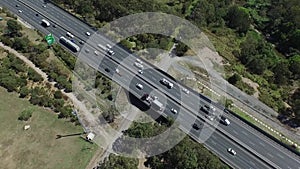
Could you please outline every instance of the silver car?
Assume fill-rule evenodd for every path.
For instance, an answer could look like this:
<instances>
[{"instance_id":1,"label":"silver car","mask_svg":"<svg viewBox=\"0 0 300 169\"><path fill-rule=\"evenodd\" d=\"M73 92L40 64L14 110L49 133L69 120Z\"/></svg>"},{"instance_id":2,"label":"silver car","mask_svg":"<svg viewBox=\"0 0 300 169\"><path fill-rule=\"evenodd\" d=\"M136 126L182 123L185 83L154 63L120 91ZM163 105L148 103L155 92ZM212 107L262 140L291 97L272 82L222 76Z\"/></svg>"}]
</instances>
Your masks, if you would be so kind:
<instances>
[{"instance_id":1,"label":"silver car","mask_svg":"<svg viewBox=\"0 0 300 169\"><path fill-rule=\"evenodd\" d=\"M143 85L139 83L137 83L136 86L139 90L142 90L143 89Z\"/></svg>"},{"instance_id":2,"label":"silver car","mask_svg":"<svg viewBox=\"0 0 300 169\"><path fill-rule=\"evenodd\" d=\"M137 62L135 62L134 65L138 68L143 69L144 68L143 65Z\"/></svg>"},{"instance_id":3,"label":"silver car","mask_svg":"<svg viewBox=\"0 0 300 169\"><path fill-rule=\"evenodd\" d=\"M231 148L228 148L227 151L231 154L235 156L236 155L236 151Z\"/></svg>"}]
</instances>

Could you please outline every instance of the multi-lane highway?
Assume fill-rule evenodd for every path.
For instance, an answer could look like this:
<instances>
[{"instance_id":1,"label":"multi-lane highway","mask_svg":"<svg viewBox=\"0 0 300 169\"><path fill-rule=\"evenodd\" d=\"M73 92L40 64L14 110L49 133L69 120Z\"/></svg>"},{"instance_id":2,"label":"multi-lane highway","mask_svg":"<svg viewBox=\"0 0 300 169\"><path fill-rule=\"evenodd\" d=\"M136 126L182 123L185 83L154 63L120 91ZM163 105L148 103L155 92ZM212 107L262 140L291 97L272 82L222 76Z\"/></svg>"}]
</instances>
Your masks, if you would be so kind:
<instances>
[{"instance_id":1,"label":"multi-lane highway","mask_svg":"<svg viewBox=\"0 0 300 169\"><path fill-rule=\"evenodd\" d=\"M56 37L65 36L67 30L76 36L75 41L83 40L89 42L83 47L91 52L86 53L86 62L91 65L96 64L101 57L106 57L99 67L97 64L93 66L109 77L112 77L114 70L118 66L123 76L113 78L115 81L139 97L145 93L153 92L157 95L164 93L167 97L166 107L164 113L172 117L176 117L180 121L182 129L188 129L190 135L197 140L199 136L198 132L191 127L198 115L204 120L204 112L199 112L199 105L209 104L206 99L201 99L198 93L192 92L188 95L183 92L181 85L177 84L171 79L160 72L154 69L152 65L144 62L144 74L136 76L138 69L133 66L135 60L135 56L133 56L118 46L113 47L115 54L112 59L103 55L97 56L93 54L95 50L102 51L96 46L101 43L104 47L107 43L111 43L108 39L103 36L99 35L92 40L88 40L89 36L85 35L86 32L95 33L92 28L60 9L51 4L44 5L43 1L15 0L1 0L0 5L7 7L11 11L16 13L22 18L39 30L45 33L53 33ZM300 165L299 158L287 150L240 121L228 114L225 115L229 118L231 122L230 126L219 125L217 130L204 144L222 158L226 162L237 168L268 168L267 162L275 168L299 168ZM170 90L158 82L162 77L174 82L174 87ZM45 28L40 25L41 19L47 19L53 25L57 25L57 28L51 27ZM238 152L236 156L233 156L226 151L229 146ZM170 112L171 107L181 111L178 116ZM136 83L140 83L144 86L143 90L139 90L135 87ZM104 68L109 68L111 72L106 72ZM18 13L18 10L22 10L22 13ZM178 104L182 101L181 106ZM130 81L127 79L133 79ZM205 129L209 130L209 127Z\"/></svg>"}]
</instances>

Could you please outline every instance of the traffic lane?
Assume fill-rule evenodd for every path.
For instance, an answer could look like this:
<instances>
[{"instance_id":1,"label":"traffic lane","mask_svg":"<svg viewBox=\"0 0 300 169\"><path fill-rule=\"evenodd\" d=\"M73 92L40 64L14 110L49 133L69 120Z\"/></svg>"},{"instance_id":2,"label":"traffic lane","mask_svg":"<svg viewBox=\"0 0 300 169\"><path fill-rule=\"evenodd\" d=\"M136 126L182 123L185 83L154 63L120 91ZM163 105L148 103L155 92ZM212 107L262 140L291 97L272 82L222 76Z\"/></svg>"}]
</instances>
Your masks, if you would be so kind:
<instances>
[{"instance_id":1,"label":"traffic lane","mask_svg":"<svg viewBox=\"0 0 300 169\"><path fill-rule=\"evenodd\" d=\"M12 1L7 1L10 3L7 3L1 4L10 10L12 12L16 11L16 15L24 20L26 20L27 23L39 30L43 33L46 34L52 33L53 35L56 39L59 44L59 38L60 36L64 36L64 32L66 32L60 28L59 27L55 28L52 26L54 23L50 21L51 26L49 27L45 27L41 25L41 21L43 18L44 17L36 16L36 12L33 11L26 6L21 3L15 3ZM22 10L22 13L18 13L18 10ZM17 4L20 6L16 7L16 5Z\"/></svg>"},{"instance_id":2,"label":"traffic lane","mask_svg":"<svg viewBox=\"0 0 300 169\"><path fill-rule=\"evenodd\" d=\"M248 129L240 126L245 126L241 124L244 122L240 122L240 124L241 125L237 125L236 121L232 120L231 119L231 123L229 126L223 127L223 128L226 132L231 131L231 135L232 135L237 138L244 143L263 156L268 158L268 159L276 164L282 168L298 168L300 165L299 160L293 158L287 157L289 155L285 154L285 151L281 151L277 146L273 146L272 142L274 142L272 140L268 140L261 138L258 136L252 133L256 131L251 131L251 129L246 130ZM260 135L264 138L266 136Z\"/></svg>"},{"instance_id":3,"label":"traffic lane","mask_svg":"<svg viewBox=\"0 0 300 169\"><path fill-rule=\"evenodd\" d=\"M89 26L83 22L79 20L73 16L61 9L57 7L51 3L46 3L46 9L44 10L47 10L53 14L55 14L58 19L60 19L59 15L60 16L64 17L68 20L71 21L72 26L75 26L74 29L78 29L77 31L82 33L88 31L92 34L96 32ZM43 4L41 1L40 6L43 6Z\"/></svg>"},{"instance_id":4,"label":"traffic lane","mask_svg":"<svg viewBox=\"0 0 300 169\"><path fill-rule=\"evenodd\" d=\"M201 120L199 120L194 116L190 114L186 113L185 114L184 116L179 115L179 122L185 122L180 124L184 127L189 133L192 137L193 138L201 143L204 142L203 144L207 146L208 146L219 155L225 159L230 163L234 163L239 168L260 168L258 169L265 168L269 168L264 163L248 152L243 150L244 149L237 145L236 144L226 137L222 136L220 133L210 126ZM193 123L186 123L188 121L201 122L200 130L197 130L192 127ZM237 153L236 157L227 152L227 148L233 148Z\"/></svg>"},{"instance_id":5,"label":"traffic lane","mask_svg":"<svg viewBox=\"0 0 300 169\"><path fill-rule=\"evenodd\" d=\"M41 25L41 21L43 18L39 16L36 16L36 13L27 7L22 4L21 4L15 3L11 1L7 1L10 3L3 3L3 6L5 6L12 12L16 11L16 15L24 20L26 20L26 22L42 32L42 33L47 34L52 33L57 39L63 34L63 30L62 30L58 28L57 29L52 27L52 26L54 23L50 21L51 26L49 27L45 27ZM18 10L22 10L22 13L18 13ZM18 7L14 6L17 4L20 6Z\"/></svg>"},{"instance_id":6,"label":"traffic lane","mask_svg":"<svg viewBox=\"0 0 300 169\"><path fill-rule=\"evenodd\" d=\"M70 25L64 24L70 22L69 20L62 19L62 17L61 16L58 20L55 16L57 15L49 15L41 5L41 7L35 3L31 2L32 1L21 0L18 2L25 4L23 5L27 6L37 13L39 13L39 15L43 16L46 20L51 21L62 27L62 29L66 29L64 30L72 33L73 34L77 34L75 35L81 39L83 39L87 37L81 34L75 33L71 30L74 30L75 29L69 26ZM65 26L62 26L63 25Z\"/></svg>"},{"instance_id":7,"label":"traffic lane","mask_svg":"<svg viewBox=\"0 0 300 169\"><path fill-rule=\"evenodd\" d=\"M265 136L260 133L256 130L245 124L241 121L232 116L228 116L227 118L231 121L230 127L229 128L223 127L223 129L237 138L241 141L245 143L248 143L249 147L250 147L261 154L262 156L266 157L271 161L275 163L282 163L278 166L284 167L291 168L298 168L300 165L299 157L295 157L295 155L293 154L289 154L288 150L281 146L280 145L276 146L277 144ZM283 160L285 161L286 158L287 160L289 165L286 165L285 162L282 162ZM266 151L261 151L261 150L265 150Z\"/></svg>"},{"instance_id":8,"label":"traffic lane","mask_svg":"<svg viewBox=\"0 0 300 169\"><path fill-rule=\"evenodd\" d=\"M28 23L33 26L37 29L42 30L40 31L46 34L50 33L50 31L45 28L46 27L41 26L39 22L37 22L37 18L34 18L33 15L32 11L27 8L24 6L15 7L15 3L11 3L13 2L9 3L3 3L2 5L7 8L8 8L8 10L14 13L19 17L26 21ZM22 10L22 13L18 13L18 10Z\"/></svg>"},{"instance_id":9,"label":"traffic lane","mask_svg":"<svg viewBox=\"0 0 300 169\"><path fill-rule=\"evenodd\" d=\"M135 60L133 59L136 58L140 58L134 54L130 54L125 50L119 46L113 46L112 50L116 52L115 57L117 59L125 65L134 65ZM205 103L202 100L201 94L197 93L193 91L191 91L189 95L183 98L187 98L189 99L184 99L188 101L186 102L185 102L193 111L197 111L201 108L200 107L206 104L206 105L210 105L211 101ZM161 78L165 78L171 81L171 79L169 79L159 71L154 69L147 64L144 64L144 70L148 69L148 74L144 74L143 76L150 80L154 83L158 83L163 86L161 87L167 88L166 86L160 83ZM179 84L178 86L177 83L173 83L174 87L170 90L169 91L173 98L181 98L182 96L182 88L184 88ZM110 42L104 37L100 37L95 40L95 43L99 43L106 44ZM135 68L137 70L136 71L141 68ZM185 88L187 88L188 87L183 87ZM198 98L201 97L200 99Z\"/></svg>"},{"instance_id":10,"label":"traffic lane","mask_svg":"<svg viewBox=\"0 0 300 169\"><path fill-rule=\"evenodd\" d=\"M127 64L130 65L134 64L134 59L131 58L138 58L142 60L141 58L133 54L131 54L120 46L113 46L112 49L116 54L114 55L118 56L115 58L119 59L120 62L124 63L132 61L132 63ZM170 79L158 71L153 69L147 62L143 62L147 64L144 64L145 68L143 69L149 69L154 71L150 73L154 75L155 76L150 79L157 81L156 82L162 79L163 78L165 78L172 82L173 80L174 79ZM199 96L200 98L200 105L204 105L204 102L201 102L202 99L206 100L208 105L211 103L211 100L210 100L204 96L192 90L190 93L189 97L191 97L191 100L199 100ZM174 86L173 89L175 90L170 92L176 97L179 97L180 95L179 93L183 87L189 89L189 88L185 86L177 85L176 80L173 82ZM110 41L107 38L103 37L99 37L93 42L96 43L108 44L112 45ZM197 105L199 104L197 103L193 103ZM130 54L130 58L129 56Z\"/></svg>"},{"instance_id":11,"label":"traffic lane","mask_svg":"<svg viewBox=\"0 0 300 169\"><path fill-rule=\"evenodd\" d=\"M263 156L267 158L274 163L279 165L279 166L285 168L283 167L298 168L299 165L300 167L300 163L299 159L292 154L287 154L287 150L283 147L274 145L272 140L267 140L268 138L257 131L244 124L243 122L231 116L232 117L227 117L231 122L232 123L228 126L219 126L222 127L222 128L240 141L246 144L255 151ZM199 111L202 112L201 114L205 115L205 112ZM285 165L287 160L289 165ZM286 159L283 163L283 159ZM266 151L261 151L264 150Z\"/></svg>"},{"instance_id":12,"label":"traffic lane","mask_svg":"<svg viewBox=\"0 0 300 169\"><path fill-rule=\"evenodd\" d=\"M83 39L85 42L88 38L89 37L85 35L86 32L90 32L91 34L95 33L95 31L84 23L73 16L72 15L57 7L51 3L47 3L45 8L44 5L46 4L42 3L39 3L36 7L41 8L39 9L44 10L49 14L53 15L56 19L61 20L70 27L74 29L73 30L79 34L83 35Z\"/></svg>"},{"instance_id":13,"label":"traffic lane","mask_svg":"<svg viewBox=\"0 0 300 169\"><path fill-rule=\"evenodd\" d=\"M214 151L218 151L220 156L221 156L231 162L235 161L234 162L234 164L239 166L239 168L258 169L270 168L270 167L265 165L265 163L264 163L254 156L240 147L235 144L228 139L222 136L214 136L215 132L204 144L213 147ZM237 154L234 156L227 151L228 148L231 148L236 151Z\"/></svg>"}]
</instances>

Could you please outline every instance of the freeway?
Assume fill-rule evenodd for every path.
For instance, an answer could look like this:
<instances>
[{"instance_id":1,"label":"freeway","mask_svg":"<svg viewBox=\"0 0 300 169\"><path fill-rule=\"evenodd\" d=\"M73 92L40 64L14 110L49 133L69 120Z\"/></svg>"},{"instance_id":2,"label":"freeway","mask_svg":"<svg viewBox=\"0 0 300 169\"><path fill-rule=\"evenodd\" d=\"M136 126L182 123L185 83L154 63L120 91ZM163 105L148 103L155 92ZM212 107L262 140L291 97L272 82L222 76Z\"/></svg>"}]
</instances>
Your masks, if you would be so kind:
<instances>
[{"instance_id":1,"label":"freeway","mask_svg":"<svg viewBox=\"0 0 300 169\"><path fill-rule=\"evenodd\" d=\"M231 139L224 136L218 132L214 132L214 127L207 125L201 120L201 129L198 130L192 129L192 125L196 118L196 116L192 114L187 110L183 109L178 115L173 114L170 110L172 108L179 109L179 106L171 100L167 100L163 113L171 117L174 117L180 123L182 128L187 131L187 133L197 141L201 142L203 140L207 139L204 143L206 146L212 148L214 152L218 154L228 163L232 166L239 168L270 168L258 159L251 153L245 150L239 146L234 143ZM163 99L163 94L157 90L153 90L153 87L146 83L142 83L140 78L130 71L124 67L120 68L118 64L111 60L102 56L97 56L90 54L84 57L85 62L92 66L96 69L101 69L104 75L113 79L118 83L122 85L127 90L136 95L141 96L145 93L150 93ZM230 147L234 149L240 154L237 156L233 156L226 151ZM115 75L114 70L118 67L122 75L116 75L118 78L112 77ZM143 85L143 89L141 90L136 87L137 82ZM103 60L98 66L97 60ZM103 71L108 68L111 71ZM146 69L144 74L148 73ZM211 133L211 137L207 137L210 135ZM127 79L131 79L130 81Z\"/></svg>"},{"instance_id":2,"label":"freeway","mask_svg":"<svg viewBox=\"0 0 300 169\"><path fill-rule=\"evenodd\" d=\"M30 6L34 7L35 11L32 9L22 7L23 13L18 14L26 21L31 21L30 23L38 29L45 33L53 32L56 37L58 37L65 34L66 30L83 40L86 41L88 37L84 35L86 31L93 33L93 29L61 10L50 4L47 4L47 11L42 6L42 2L34 3L30 1L25 1L31 4ZM231 120L231 126L218 126L231 135L235 137L240 141L247 145L257 153L277 164L281 168L297 168L299 166L299 159L282 147L278 145L243 123L229 115L225 115ZM151 85L155 83L157 88L166 94L170 95L174 98L181 98L180 87L176 85L170 90L159 86L158 80L164 77L173 82L173 80L152 69L152 66L146 63L144 65L150 72L144 71L143 78L152 81ZM186 108L194 110L193 112L198 112L199 108L198 105L209 104L204 100L199 100L199 93L191 92L189 96L189 102L184 102ZM42 16L46 17L53 24L59 25L59 28L50 27L46 29L40 26L41 17L33 17L38 12ZM119 59L118 62L123 61L124 58L128 58L128 53L117 46L112 49L116 52L115 58ZM98 43L106 44L110 41L103 37L99 37L98 41L93 42L90 47L90 51L93 51ZM9 9L14 12L17 12L15 5L18 2L6 0L5 3L10 5ZM133 59L127 59L123 62L124 66L131 67L134 61L134 57ZM178 107L176 103L168 103L167 107L165 110L169 112L170 107ZM222 156L228 154L226 151L222 151L216 154ZM180 115L189 116L190 114L181 110ZM213 146L213 144L205 143L206 145L210 144L210 148L214 150L216 146ZM240 168L249 168L247 167L239 164ZM60 18L66 18L65 21L60 21ZM252 160L243 160L245 161L249 161L249 167ZM189 123L189 121L183 121L183 123ZM219 133L217 137L223 137ZM234 145L234 143L230 143L227 145ZM111 67L112 64L105 65ZM145 87L148 83L147 81L144 85ZM240 152L236 147L236 151ZM184 94L182 97L186 97ZM251 166L257 169L257 167ZM71 24L78 24L76 25Z\"/></svg>"}]
</instances>

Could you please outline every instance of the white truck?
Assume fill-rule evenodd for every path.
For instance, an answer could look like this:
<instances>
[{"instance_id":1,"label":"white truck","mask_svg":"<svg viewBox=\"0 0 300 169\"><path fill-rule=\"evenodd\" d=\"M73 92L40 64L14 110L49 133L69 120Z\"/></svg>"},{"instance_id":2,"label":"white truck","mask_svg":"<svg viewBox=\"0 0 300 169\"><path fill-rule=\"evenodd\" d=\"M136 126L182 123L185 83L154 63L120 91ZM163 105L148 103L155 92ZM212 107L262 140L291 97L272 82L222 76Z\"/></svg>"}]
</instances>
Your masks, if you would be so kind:
<instances>
[{"instance_id":1,"label":"white truck","mask_svg":"<svg viewBox=\"0 0 300 169\"><path fill-rule=\"evenodd\" d=\"M154 110L157 110L162 111L163 109L163 104L156 99L154 100L153 101L151 104Z\"/></svg>"}]
</instances>

